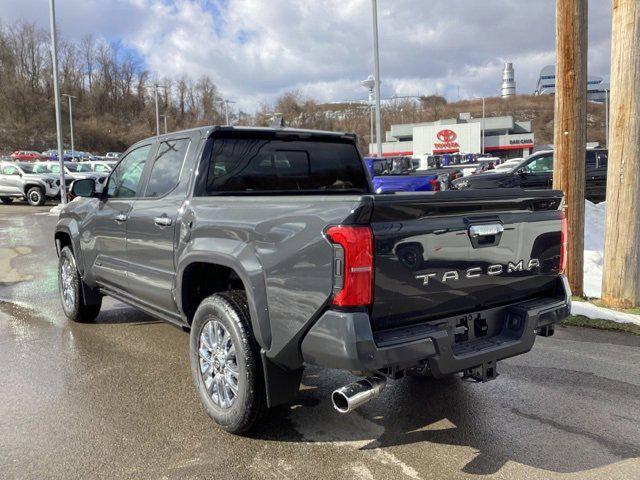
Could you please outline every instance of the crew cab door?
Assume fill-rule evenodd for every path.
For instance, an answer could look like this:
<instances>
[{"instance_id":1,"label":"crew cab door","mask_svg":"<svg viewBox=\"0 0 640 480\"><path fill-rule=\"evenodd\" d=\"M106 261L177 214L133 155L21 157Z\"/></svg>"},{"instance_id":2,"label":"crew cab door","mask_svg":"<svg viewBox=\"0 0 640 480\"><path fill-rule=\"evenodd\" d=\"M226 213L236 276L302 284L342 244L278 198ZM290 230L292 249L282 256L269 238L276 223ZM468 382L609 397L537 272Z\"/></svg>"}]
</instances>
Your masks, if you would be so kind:
<instances>
[{"instance_id":1,"label":"crew cab door","mask_svg":"<svg viewBox=\"0 0 640 480\"><path fill-rule=\"evenodd\" d=\"M161 141L147 167L143 190L139 198L134 201L127 222L127 246L128 281L131 294L140 302L169 314L178 312L174 298L175 272L174 249L179 210L185 200L189 174L184 167L186 156L197 147L197 139L185 135Z\"/></svg>"},{"instance_id":2,"label":"crew cab door","mask_svg":"<svg viewBox=\"0 0 640 480\"><path fill-rule=\"evenodd\" d=\"M20 172L16 166L10 165L4 165L0 170L0 194L10 195L23 194L21 177Z\"/></svg>"},{"instance_id":3,"label":"crew cab door","mask_svg":"<svg viewBox=\"0 0 640 480\"><path fill-rule=\"evenodd\" d=\"M545 155L534 157L523 167L523 172L519 174L521 178L520 185L522 189L544 189L551 188L552 184L553 164L553 154L550 153Z\"/></svg>"},{"instance_id":4,"label":"crew cab door","mask_svg":"<svg viewBox=\"0 0 640 480\"><path fill-rule=\"evenodd\" d=\"M126 246L126 234L128 218L134 199L139 196L142 177L146 161L152 149L152 144L146 144L136 148L130 151L115 168L108 179L107 190L99 204L94 216L89 219L83 228L82 237L85 266L89 268L96 282L102 286L121 292L128 292Z\"/></svg>"}]
</instances>

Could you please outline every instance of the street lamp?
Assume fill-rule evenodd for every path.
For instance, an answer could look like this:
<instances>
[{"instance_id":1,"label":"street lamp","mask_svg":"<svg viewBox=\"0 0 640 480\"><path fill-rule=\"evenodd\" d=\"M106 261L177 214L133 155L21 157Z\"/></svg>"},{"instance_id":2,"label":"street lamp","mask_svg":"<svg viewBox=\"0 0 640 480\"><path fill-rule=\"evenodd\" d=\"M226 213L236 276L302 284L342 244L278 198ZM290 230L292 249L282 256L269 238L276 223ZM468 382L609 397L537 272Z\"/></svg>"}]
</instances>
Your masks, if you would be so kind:
<instances>
[{"instance_id":1,"label":"street lamp","mask_svg":"<svg viewBox=\"0 0 640 480\"><path fill-rule=\"evenodd\" d=\"M68 94L62 94L62 96L64 96L68 98L69 111L70 131L70 140L71 144L72 160L75 158L74 135L73 125L72 104L72 99L76 98L78 97Z\"/></svg>"},{"instance_id":2,"label":"street lamp","mask_svg":"<svg viewBox=\"0 0 640 480\"><path fill-rule=\"evenodd\" d=\"M54 89L55 105L56 126L57 140L58 158L60 166L60 189L61 203L66 205L66 189L65 182L61 124L60 96L59 92L58 75L57 49L56 36L55 13L55 0L50 0L49 4L50 8L51 47L52 59L52 68Z\"/></svg>"},{"instance_id":3,"label":"street lamp","mask_svg":"<svg viewBox=\"0 0 640 480\"><path fill-rule=\"evenodd\" d=\"M152 86L146 88L153 88L154 94L155 107L156 125L156 136L159 137L160 135L160 116L159 112L158 93L159 88L166 88L168 86L160 85L156 81Z\"/></svg>"},{"instance_id":4,"label":"street lamp","mask_svg":"<svg viewBox=\"0 0 640 480\"><path fill-rule=\"evenodd\" d=\"M369 95L368 100L369 100L370 120L370 132L369 149L371 154L373 149L372 148L374 141L374 95L375 79L371 74L366 80L361 81L361 85L368 90Z\"/></svg>"},{"instance_id":5,"label":"street lamp","mask_svg":"<svg viewBox=\"0 0 640 480\"><path fill-rule=\"evenodd\" d=\"M377 0L372 0L372 15L373 31L374 63L375 96L376 108L376 128L377 150L378 157L382 157L382 134L380 96L381 98L380 89L380 79L379 56L378 28L377 11Z\"/></svg>"},{"instance_id":6,"label":"street lamp","mask_svg":"<svg viewBox=\"0 0 640 480\"><path fill-rule=\"evenodd\" d=\"M225 121L227 126L231 125L230 124L229 117L229 104L231 103L232 104L237 102L226 99L219 99L214 102L216 103L224 105Z\"/></svg>"},{"instance_id":7,"label":"street lamp","mask_svg":"<svg viewBox=\"0 0 640 480\"><path fill-rule=\"evenodd\" d=\"M159 116L162 117L164 121L164 132L166 135L168 131L167 126L167 121L168 115L164 114Z\"/></svg>"},{"instance_id":8,"label":"street lamp","mask_svg":"<svg viewBox=\"0 0 640 480\"><path fill-rule=\"evenodd\" d=\"M610 107L609 102L609 92L610 92L609 88L606 88L605 91L605 146L608 150L609 144L609 111Z\"/></svg>"}]
</instances>

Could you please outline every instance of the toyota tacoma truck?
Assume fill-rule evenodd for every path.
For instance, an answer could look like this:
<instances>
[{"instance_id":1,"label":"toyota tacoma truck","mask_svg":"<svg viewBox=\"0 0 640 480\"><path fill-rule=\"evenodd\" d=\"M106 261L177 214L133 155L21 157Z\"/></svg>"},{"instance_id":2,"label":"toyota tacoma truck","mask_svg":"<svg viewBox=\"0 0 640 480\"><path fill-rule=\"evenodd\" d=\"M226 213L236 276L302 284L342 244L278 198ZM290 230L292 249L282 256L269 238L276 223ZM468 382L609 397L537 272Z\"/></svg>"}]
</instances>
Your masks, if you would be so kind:
<instances>
[{"instance_id":1,"label":"toyota tacoma truck","mask_svg":"<svg viewBox=\"0 0 640 480\"><path fill-rule=\"evenodd\" d=\"M190 367L197 394L207 414L223 429L239 434L257 424L270 407L293 402L298 392L305 364L351 371L359 380L335 390L331 397L337 411L348 412L377 396L388 381L411 375L440 378L459 373L480 382L497 377L497 361L530 351L537 335L549 336L570 311L570 292L564 275L565 229L562 192L506 189L375 194L353 134L277 128L206 127L149 138L130 147L113 170L102 193L96 193L93 179L75 180L72 189L76 199L63 208L55 230L61 303L65 313L72 321L89 322L97 317L105 294L190 331Z\"/></svg>"}]
</instances>

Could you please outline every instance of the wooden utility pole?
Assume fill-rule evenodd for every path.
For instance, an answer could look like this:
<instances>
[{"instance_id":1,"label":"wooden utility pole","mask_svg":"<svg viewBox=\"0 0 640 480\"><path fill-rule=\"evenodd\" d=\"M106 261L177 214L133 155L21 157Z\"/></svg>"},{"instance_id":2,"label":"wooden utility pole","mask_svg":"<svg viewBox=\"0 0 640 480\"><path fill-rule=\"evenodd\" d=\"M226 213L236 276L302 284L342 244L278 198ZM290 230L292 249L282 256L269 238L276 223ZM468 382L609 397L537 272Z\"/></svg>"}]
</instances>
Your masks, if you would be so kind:
<instances>
[{"instance_id":1,"label":"wooden utility pole","mask_svg":"<svg viewBox=\"0 0 640 480\"><path fill-rule=\"evenodd\" d=\"M606 230L603 287L603 301L610 307L626 308L640 305L640 0L612 0L611 86L610 107L611 112L607 182Z\"/></svg>"},{"instance_id":2,"label":"wooden utility pole","mask_svg":"<svg viewBox=\"0 0 640 480\"><path fill-rule=\"evenodd\" d=\"M587 63L587 0L556 0L556 54L557 58L554 135L555 154L554 161L553 188L564 191L568 226L568 250L567 273L572 291L574 295L583 295L583 252L584 240L586 125Z\"/></svg>"}]
</instances>

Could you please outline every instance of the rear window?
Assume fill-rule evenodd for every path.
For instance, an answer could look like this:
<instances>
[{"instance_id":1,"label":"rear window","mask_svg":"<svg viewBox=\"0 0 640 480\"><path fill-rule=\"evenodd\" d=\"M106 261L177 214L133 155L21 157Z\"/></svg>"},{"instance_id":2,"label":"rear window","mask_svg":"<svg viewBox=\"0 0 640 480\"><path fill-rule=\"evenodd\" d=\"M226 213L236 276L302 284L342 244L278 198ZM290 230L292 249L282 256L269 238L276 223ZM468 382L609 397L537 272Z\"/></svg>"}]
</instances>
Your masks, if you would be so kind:
<instances>
[{"instance_id":1,"label":"rear window","mask_svg":"<svg viewBox=\"0 0 640 480\"><path fill-rule=\"evenodd\" d=\"M208 195L239 193L243 194L268 192L277 193L298 192L341 193L350 192L367 193L369 189L360 156L354 144L350 140L329 137L325 138L303 139L296 137L291 139L277 138L273 133L259 134L253 133L236 133L213 139L205 151L205 156L208 160L206 183L203 194Z\"/></svg>"}]
</instances>

